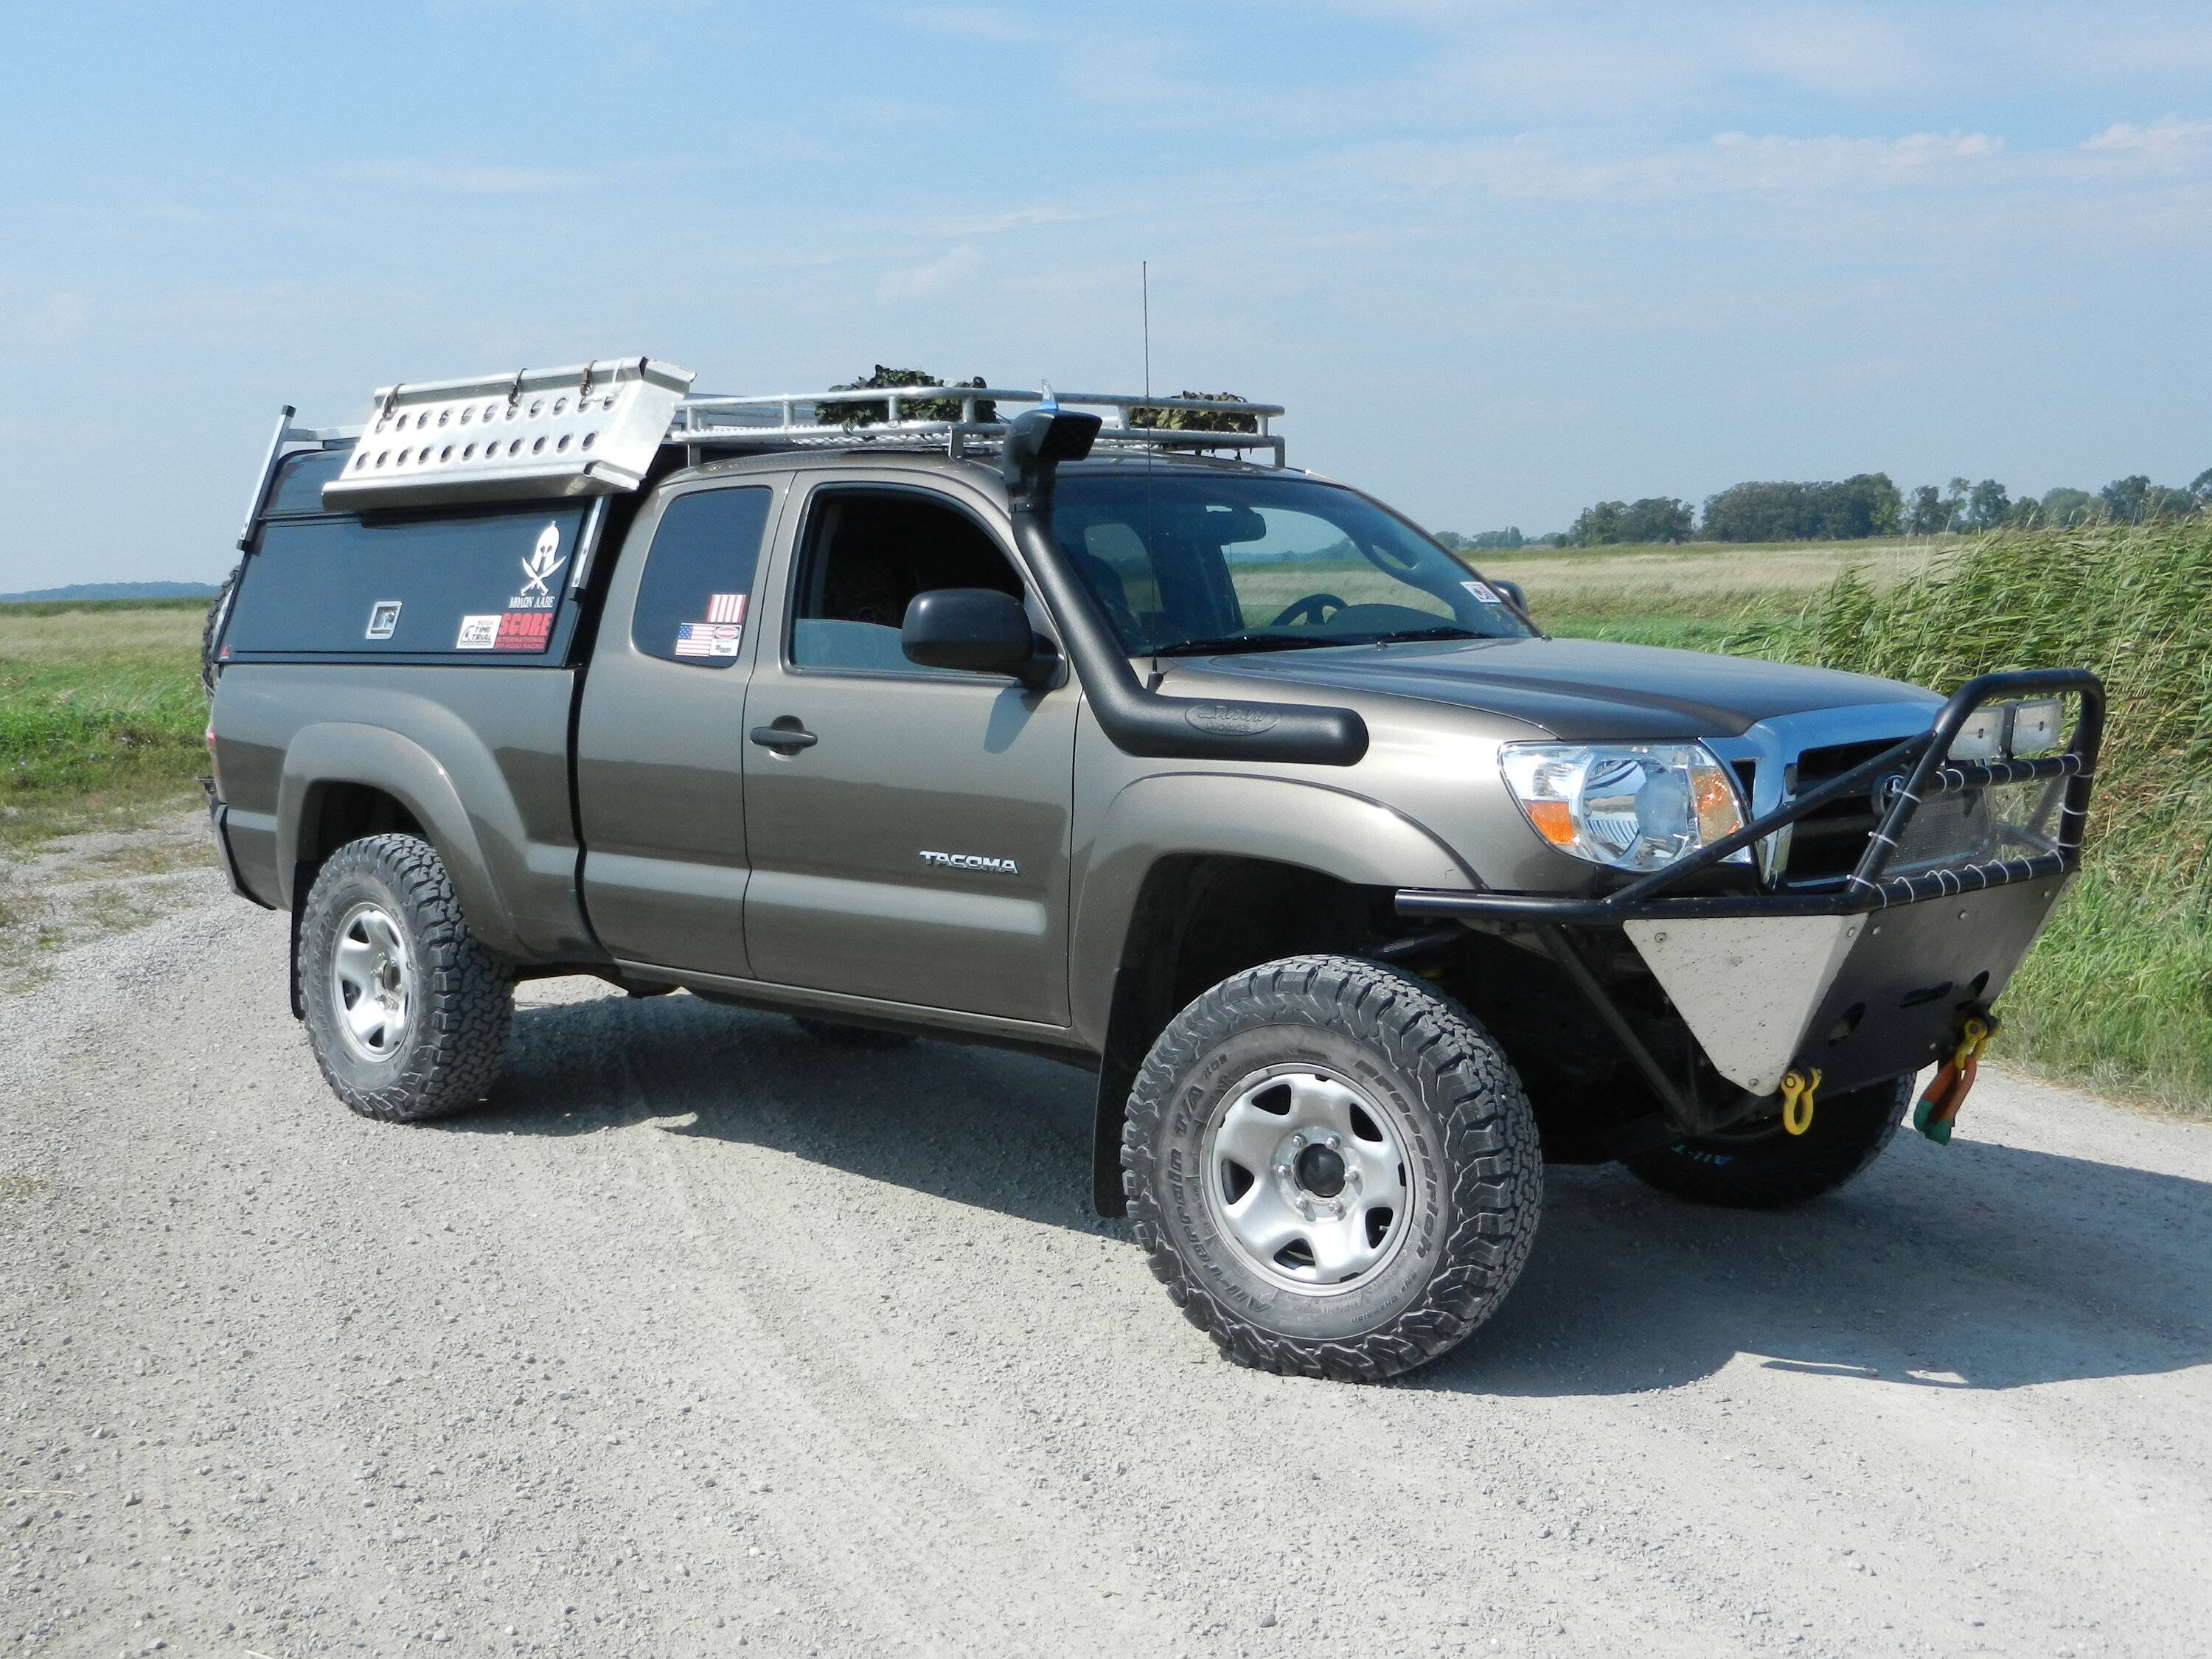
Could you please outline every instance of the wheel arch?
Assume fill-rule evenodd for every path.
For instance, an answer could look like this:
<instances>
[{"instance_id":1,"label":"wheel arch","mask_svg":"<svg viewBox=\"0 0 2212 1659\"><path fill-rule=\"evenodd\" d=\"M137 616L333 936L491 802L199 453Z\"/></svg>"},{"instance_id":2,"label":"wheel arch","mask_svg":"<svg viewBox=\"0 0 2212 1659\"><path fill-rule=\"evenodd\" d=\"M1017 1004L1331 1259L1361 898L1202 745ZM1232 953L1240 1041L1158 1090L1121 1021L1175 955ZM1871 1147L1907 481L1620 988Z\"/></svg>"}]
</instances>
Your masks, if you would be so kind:
<instances>
[{"instance_id":1,"label":"wheel arch","mask_svg":"<svg viewBox=\"0 0 2212 1659\"><path fill-rule=\"evenodd\" d=\"M1480 885L1470 870L1441 842L1402 814L1345 790L1252 775L1171 774L1140 781L1121 792L1103 816L1084 870L1071 938L1072 1023L1101 1056L1092 1158L1093 1201L1103 1215L1123 1212L1119 1145L1128 1091L1152 1042L1182 1006L1209 985L1259 963L1307 951L1358 951L1397 926L1389 902L1397 888L1436 881L1452 889Z\"/></svg>"},{"instance_id":2,"label":"wheel arch","mask_svg":"<svg viewBox=\"0 0 2212 1659\"><path fill-rule=\"evenodd\" d=\"M472 933L496 955L523 954L494 885L477 826L447 769L425 748L387 728L332 721L303 727L288 746L277 802L278 877L284 902L295 915L316 871L329 854L354 838L397 830L419 835L440 854Z\"/></svg>"},{"instance_id":3,"label":"wheel arch","mask_svg":"<svg viewBox=\"0 0 2212 1659\"><path fill-rule=\"evenodd\" d=\"M1089 845L1071 929L1070 1000L1072 1024L1085 1038L1103 1049L1112 1014L1115 980L1122 966L1152 947L1144 928L1159 924L1158 892L1208 860L1276 867L1358 889L1383 890L1433 884L1447 889L1479 890L1480 880L1444 842L1407 816L1369 798L1334 787L1265 775L1184 772L1145 777L1123 788L1109 804Z\"/></svg>"}]
</instances>

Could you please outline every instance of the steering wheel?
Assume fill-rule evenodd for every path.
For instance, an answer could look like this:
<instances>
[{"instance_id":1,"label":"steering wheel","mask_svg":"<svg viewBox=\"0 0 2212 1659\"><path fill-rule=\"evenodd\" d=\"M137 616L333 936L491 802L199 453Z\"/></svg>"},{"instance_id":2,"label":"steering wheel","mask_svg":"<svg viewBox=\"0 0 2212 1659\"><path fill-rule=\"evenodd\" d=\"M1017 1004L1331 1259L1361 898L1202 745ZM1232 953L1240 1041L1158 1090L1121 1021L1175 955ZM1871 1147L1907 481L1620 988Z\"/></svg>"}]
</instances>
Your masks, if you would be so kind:
<instances>
[{"instance_id":1,"label":"steering wheel","mask_svg":"<svg viewBox=\"0 0 2212 1659\"><path fill-rule=\"evenodd\" d=\"M1303 617L1309 617L1316 624L1325 622L1324 607L1338 611L1348 608L1346 600L1332 593L1315 592L1295 601L1279 614L1268 626L1274 627L1283 626Z\"/></svg>"}]
</instances>

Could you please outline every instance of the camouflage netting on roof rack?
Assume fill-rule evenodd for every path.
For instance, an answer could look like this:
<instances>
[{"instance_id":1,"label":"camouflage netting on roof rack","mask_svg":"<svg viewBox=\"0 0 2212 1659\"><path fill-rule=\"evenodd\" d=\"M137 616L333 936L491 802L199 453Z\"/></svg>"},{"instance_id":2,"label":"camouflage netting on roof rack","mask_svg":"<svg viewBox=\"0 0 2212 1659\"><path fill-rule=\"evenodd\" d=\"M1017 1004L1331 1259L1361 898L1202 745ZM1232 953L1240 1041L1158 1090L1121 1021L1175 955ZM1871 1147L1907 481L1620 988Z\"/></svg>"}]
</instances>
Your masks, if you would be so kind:
<instances>
[{"instance_id":1,"label":"camouflage netting on roof rack","mask_svg":"<svg viewBox=\"0 0 2212 1659\"><path fill-rule=\"evenodd\" d=\"M1259 428L1257 417L1251 414L1141 405L1129 409L1127 418L1129 426L1159 429L1256 434ZM1181 399L1228 403L1247 402L1240 394L1227 392L1207 394L1186 390L1176 394Z\"/></svg>"},{"instance_id":2,"label":"camouflage netting on roof rack","mask_svg":"<svg viewBox=\"0 0 2212 1659\"><path fill-rule=\"evenodd\" d=\"M947 385L981 388L989 383L981 376L967 381L946 381L919 369L896 369L877 364L872 375L852 383L835 385L832 391L864 391ZM887 400L817 400L816 418L823 424L841 424L848 429L874 424L890 418ZM950 398L901 402L901 419L921 421L958 421L962 416L960 401ZM988 399L977 402L974 418L980 422L997 420L995 405Z\"/></svg>"}]
</instances>

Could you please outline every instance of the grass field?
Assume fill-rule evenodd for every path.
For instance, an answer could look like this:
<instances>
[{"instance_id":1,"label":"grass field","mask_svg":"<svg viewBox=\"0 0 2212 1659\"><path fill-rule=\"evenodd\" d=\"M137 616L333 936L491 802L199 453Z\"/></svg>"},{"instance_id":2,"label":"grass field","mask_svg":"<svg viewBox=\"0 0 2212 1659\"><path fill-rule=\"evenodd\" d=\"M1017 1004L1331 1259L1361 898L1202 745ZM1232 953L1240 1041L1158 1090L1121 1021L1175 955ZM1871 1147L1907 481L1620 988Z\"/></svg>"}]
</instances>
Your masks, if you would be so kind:
<instances>
[{"instance_id":1,"label":"grass field","mask_svg":"<svg viewBox=\"0 0 2212 1659\"><path fill-rule=\"evenodd\" d=\"M0 847L18 849L70 830L110 826L187 795L204 764L205 704L196 678L204 599L0 605Z\"/></svg>"},{"instance_id":2,"label":"grass field","mask_svg":"<svg viewBox=\"0 0 2212 1659\"><path fill-rule=\"evenodd\" d=\"M2008 997L2001 1054L2059 1077L2202 1113L2212 1107L2212 524L2148 530L2021 533L1983 541L1525 550L1474 560L1486 573L1522 582L1540 622L1553 633L1816 661L1947 689L1989 668L2081 663L2106 672L2112 688L2112 732L2097 798L2088 866ZM201 601L0 606L0 853L20 857L57 833L124 826L189 794L204 761L204 705L196 681Z\"/></svg>"}]
</instances>

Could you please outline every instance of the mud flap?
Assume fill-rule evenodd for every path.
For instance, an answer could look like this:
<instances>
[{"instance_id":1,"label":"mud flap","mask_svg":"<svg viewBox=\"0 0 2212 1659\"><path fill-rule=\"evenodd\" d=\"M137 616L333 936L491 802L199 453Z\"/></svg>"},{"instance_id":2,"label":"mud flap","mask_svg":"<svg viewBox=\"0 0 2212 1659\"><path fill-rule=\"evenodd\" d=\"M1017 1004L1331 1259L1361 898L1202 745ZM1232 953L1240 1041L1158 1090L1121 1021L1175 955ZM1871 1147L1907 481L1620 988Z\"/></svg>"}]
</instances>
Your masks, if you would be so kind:
<instances>
[{"instance_id":1,"label":"mud flap","mask_svg":"<svg viewBox=\"0 0 2212 1659\"><path fill-rule=\"evenodd\" d=\"M1820 1067L1826 1091L1838 1092L1917 1071L1941 1059L1965 1011L1992 1002L2009 981L2071 876L2057 876L1849 915L1703 918L1626 921L1623 928L1721 1074L1755 1095L1771 1095L1792 1063Z\"/></svg>"}]
</instances>

